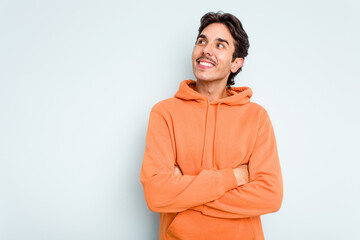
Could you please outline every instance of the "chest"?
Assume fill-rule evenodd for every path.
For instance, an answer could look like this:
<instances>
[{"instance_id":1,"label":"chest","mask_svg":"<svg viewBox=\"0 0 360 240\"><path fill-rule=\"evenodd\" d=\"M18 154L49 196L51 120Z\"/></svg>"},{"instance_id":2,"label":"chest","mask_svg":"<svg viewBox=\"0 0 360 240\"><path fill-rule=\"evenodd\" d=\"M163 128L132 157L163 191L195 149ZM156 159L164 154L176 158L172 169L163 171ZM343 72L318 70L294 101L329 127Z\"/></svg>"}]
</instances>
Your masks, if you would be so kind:
<instances>
[{"instance_id":1,"label":"chest","mask_svg":"<svg viewBox=\"0 0 360 240\"><path fill-rule=\"evenodd\" d=\"M247 163L255 143L258 126L258 116L255 112L243 107L210 105L208 108L198 109L191 107L183 109L182 116L173 116L173 122L174 140L176 147L176 159L184 174L197 174L203 169L220 169L228 167L235 167L241 164Z\"/></svg>"}]
</instances>

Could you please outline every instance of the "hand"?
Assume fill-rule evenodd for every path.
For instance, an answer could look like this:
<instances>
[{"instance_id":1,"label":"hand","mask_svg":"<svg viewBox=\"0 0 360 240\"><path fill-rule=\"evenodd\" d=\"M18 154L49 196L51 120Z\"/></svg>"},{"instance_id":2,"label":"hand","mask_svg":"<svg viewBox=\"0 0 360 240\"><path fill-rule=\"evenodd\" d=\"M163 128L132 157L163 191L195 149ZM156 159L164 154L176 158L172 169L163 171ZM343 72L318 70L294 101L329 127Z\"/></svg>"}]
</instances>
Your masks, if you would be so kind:
<instances>
[{"instance_id":1,"label":"hand","mask_svg":"<svg viewBox=\"0 0 360 240\"><path fill-rule=\"evenodd\" d=\"M249 183L249 173L248 166L247 164L243 164L233 169L234 175L235 175L238 186L240 186L244 184Z\"/></svg>"},{"instance_id":2,"label":"hand","mask_svg":"<svg viewBox=\"0 0 360 240\"><path fill-rule=\"evenodd\" d=\"M175 166L174 175L182 175L182 173L180 169L176 164Z\"/></svg>"}]
</instances>

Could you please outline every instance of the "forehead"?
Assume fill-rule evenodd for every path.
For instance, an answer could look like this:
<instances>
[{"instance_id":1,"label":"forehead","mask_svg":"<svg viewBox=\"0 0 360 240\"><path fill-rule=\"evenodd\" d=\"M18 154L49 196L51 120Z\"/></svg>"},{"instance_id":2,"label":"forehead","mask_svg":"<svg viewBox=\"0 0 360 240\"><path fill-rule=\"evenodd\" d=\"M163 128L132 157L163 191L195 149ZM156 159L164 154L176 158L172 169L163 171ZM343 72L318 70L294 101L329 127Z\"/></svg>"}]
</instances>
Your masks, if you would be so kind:
<instances>
[{"instance_id":1,"label":"forehead","mask_svg":"<svg viewBox=\"0 0 360 240\"><path fill-rule=\"evenodd\" d=\"M209 39L214 39L221 38L227 40L229 43L234 41L234 40L227 26L221 23L213 23L211 24L210 24L205 28L203 30L200 34L204 35Z\"/></svg>"}]
</instances>

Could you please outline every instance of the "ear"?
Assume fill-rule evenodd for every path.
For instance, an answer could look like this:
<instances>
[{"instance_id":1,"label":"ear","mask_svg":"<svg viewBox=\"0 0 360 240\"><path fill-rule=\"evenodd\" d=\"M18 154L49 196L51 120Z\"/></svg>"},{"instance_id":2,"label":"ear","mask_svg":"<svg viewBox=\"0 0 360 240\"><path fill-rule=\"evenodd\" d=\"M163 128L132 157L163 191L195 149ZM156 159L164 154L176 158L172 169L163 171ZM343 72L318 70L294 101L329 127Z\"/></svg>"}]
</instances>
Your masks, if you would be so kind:
<instances>
[{"instance_id":1,"label":"ear","mask_svg":"<svg viewBox=\"0 0 360 240\"><path fill-rule=\"evenodd\" d=\"M243 58L237 58L233 61L231 69L232 74L233 73L235 73L240 68L243 66L244 60Z\"/></svg>"}]
</instances>

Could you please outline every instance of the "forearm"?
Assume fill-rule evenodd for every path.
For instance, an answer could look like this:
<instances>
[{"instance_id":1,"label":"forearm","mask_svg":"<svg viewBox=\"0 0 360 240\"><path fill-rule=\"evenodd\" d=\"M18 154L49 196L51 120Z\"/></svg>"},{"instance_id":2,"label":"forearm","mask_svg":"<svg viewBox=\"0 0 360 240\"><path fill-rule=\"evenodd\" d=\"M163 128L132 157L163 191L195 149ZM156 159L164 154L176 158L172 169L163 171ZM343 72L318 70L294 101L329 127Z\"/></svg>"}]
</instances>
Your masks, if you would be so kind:
<instances>
[{"instance_id":1,"label":"forearm","mask_svg":"<svg viewBox=\"0 0 360 240\"><path fill-rule=\"evenodd\" d=\"M204 205L202 212L207 215L215 215L223 217L230 213L238 215L240 217L249 217L263 215L268 213L275 212L279 210L282 202L283 192L282 183L280 178L273 185L260 181L255 181L237 188L229 191L218 199L209 202ZM219 210L220 212L215 211Z\"/></svg>"},{"instance_id":2,"label":"forearm","mask_svg":"<svg viewBox=\"0 0 360 240\"><path fill-rule=\"evenodd\" d=\"M282 189L282 184L280 179L277 187L273 186L270 188L265 188L260 184L255 182L243 185L242 186L227 192L221 197L213 201L191 208L194 210L201 212L206 215L215 217L226 218L244 218L262 215L276 211L280 208L283 194Z\"/></svg>"},{"instance_id":3,"label":"forearm","mask_svg":"<svg viewBox=\"0 0 360 240\"><path fill-rule=\"evenodd\" d=\"M147 177L146 170L141 172L141 179L144 189L145 198L150 209L155 212L180 212L195 206L201 205L219 198L227 191L236 187L236 180L233 175L231 167L227 169L217 170L203 170L196 176L185 175L181 176L170 173L159 173L149 177Z\"/></svg>"}]
</instances>

